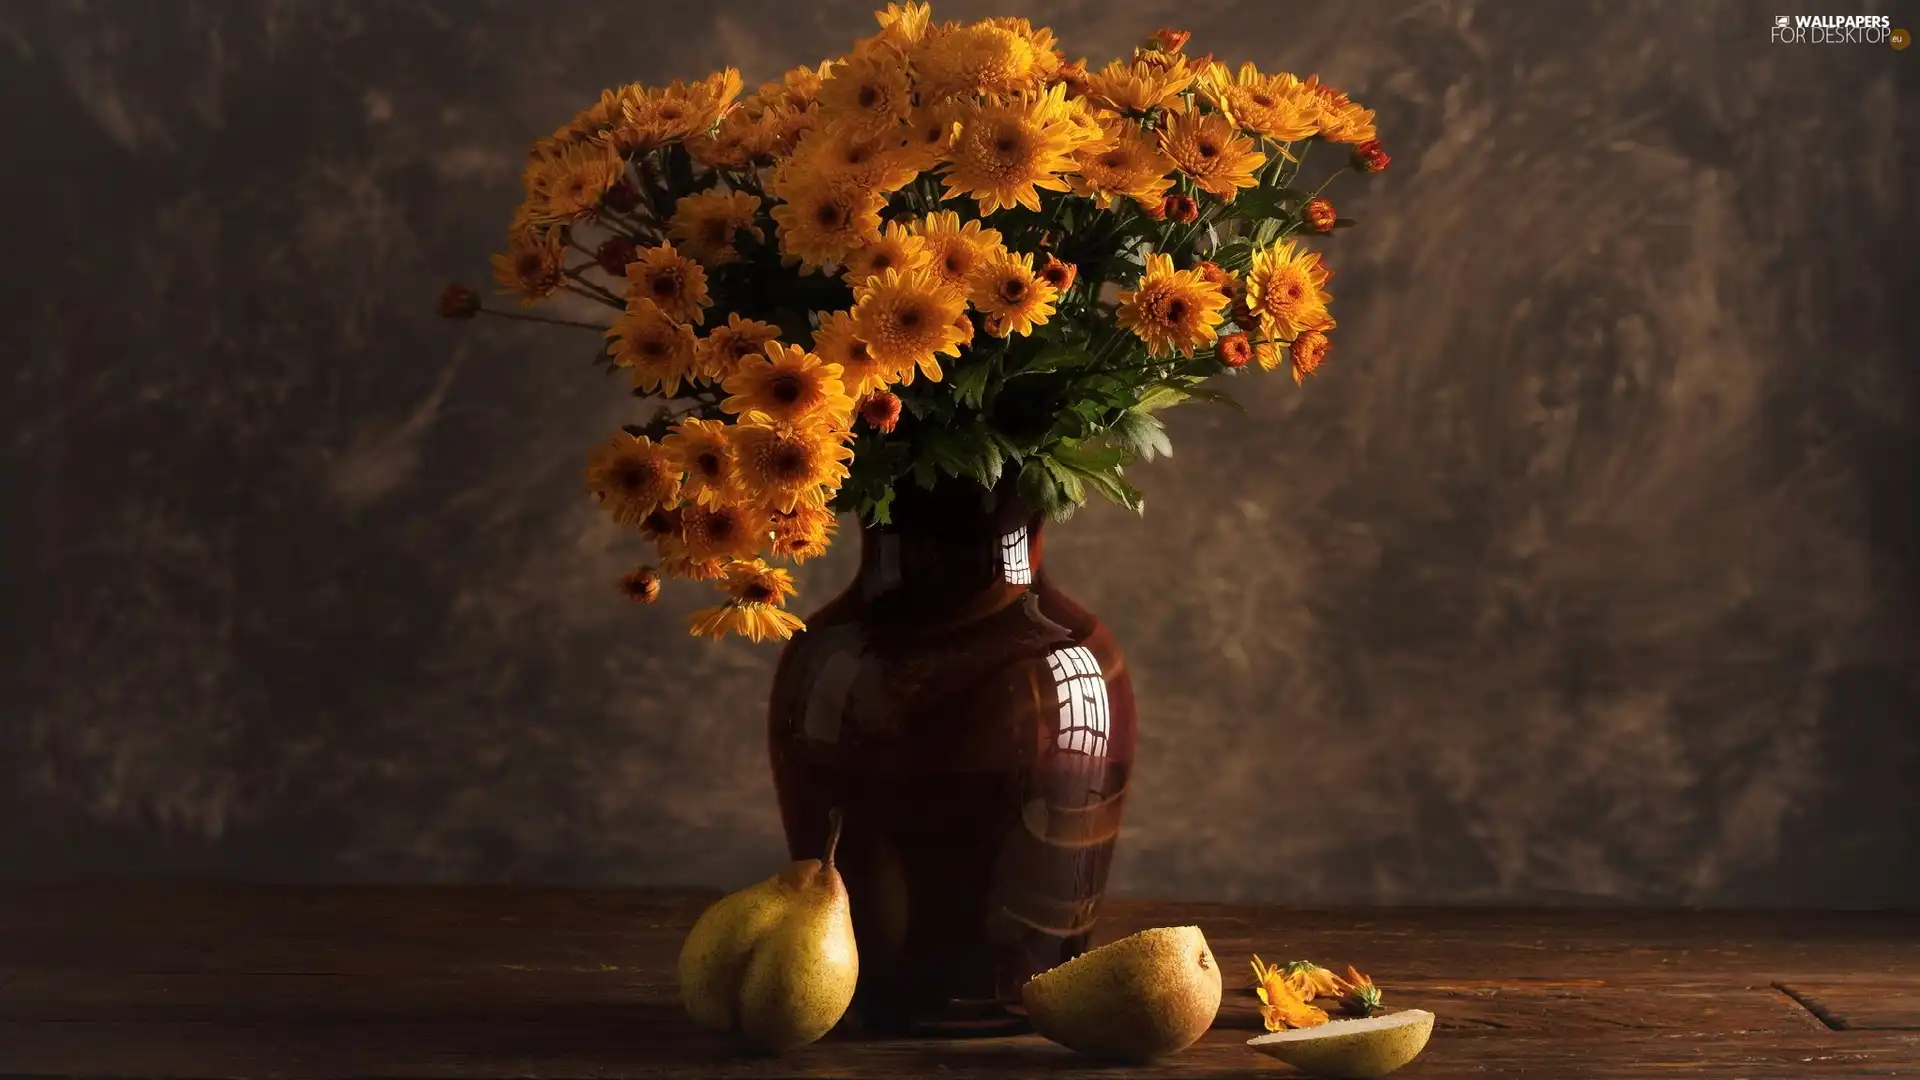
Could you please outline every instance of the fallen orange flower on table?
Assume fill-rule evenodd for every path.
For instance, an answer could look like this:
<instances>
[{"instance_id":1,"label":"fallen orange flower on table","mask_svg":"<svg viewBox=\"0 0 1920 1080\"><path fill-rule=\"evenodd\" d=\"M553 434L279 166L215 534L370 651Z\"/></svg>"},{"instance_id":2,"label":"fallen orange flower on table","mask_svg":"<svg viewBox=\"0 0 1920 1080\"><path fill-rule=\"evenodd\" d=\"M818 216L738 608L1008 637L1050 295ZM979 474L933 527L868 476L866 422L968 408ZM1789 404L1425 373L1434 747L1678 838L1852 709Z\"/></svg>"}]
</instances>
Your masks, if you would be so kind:
<instances>
[{"instance_id":1,"label":"fallen orange flower on table","mask_svg":"<svg viewBox=\"0 0 1920 1080\"><path fill-rule=\"evenodd\" d=\"M1273 1031L1317 1026L1329 1022L1329 1016L1325 1011L1311 1004L1295 991L1289 976L1278 965L1264 965L1257 955L1253 958L1252 965L1257 985L1256 992L1261 1004L1260 1012L1267 1030Z\"/></svg>"}]
</instances>

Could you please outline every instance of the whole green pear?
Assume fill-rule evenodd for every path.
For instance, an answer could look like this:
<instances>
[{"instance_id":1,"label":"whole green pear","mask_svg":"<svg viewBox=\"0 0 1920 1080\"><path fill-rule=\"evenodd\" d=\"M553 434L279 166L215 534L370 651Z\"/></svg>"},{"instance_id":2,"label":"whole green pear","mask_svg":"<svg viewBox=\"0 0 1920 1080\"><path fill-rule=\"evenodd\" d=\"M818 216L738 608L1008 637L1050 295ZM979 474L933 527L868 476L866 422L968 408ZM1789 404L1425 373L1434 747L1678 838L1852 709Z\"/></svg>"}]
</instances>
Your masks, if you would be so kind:
<instances>
[{"instance_id":1,"label":"whole green pear","mask_svg":"<svg viewBox=\"0 0 1920 1080\"><path fill-rule=\"evenodd\" d=\"M817 1041L837 1024L851 1003L859 970L847 891L833 860L842 822L835 810L822 859L797 861L772 877L720 899L704 911L687 936L679 958L678 971L683 1004L692 1019L703 1027L732 1035L749 1048L777 1053Z\"/></svg>"}]
</instances>

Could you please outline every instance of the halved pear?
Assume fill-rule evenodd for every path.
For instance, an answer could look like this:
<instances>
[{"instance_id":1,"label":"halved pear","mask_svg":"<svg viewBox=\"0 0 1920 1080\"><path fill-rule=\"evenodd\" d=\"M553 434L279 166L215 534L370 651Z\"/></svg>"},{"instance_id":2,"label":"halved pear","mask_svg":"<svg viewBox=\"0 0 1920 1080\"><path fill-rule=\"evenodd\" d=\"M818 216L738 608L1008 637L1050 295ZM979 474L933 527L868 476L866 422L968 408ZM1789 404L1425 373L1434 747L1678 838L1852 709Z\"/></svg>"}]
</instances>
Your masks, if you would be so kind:
<instances>
[{"instance_id":1,"label":"halved pear","mask_svg":"<svg viewBox=\"0 0 1920 1080\"><path fill-rule=\"evenodd\" d=\"M1201 1037L1210 1027L1218 1011L1222 989L1220 971L1199 927L1152 928L1100 947L1032 978L1023 987L1022 1000L1037 1034L1087 1055L1127 1061L1142 1061L1183 1049Z\"/></svg>"},{"instance_id":2,"label":"halved pear","mask_svg":"<svg viewBox=\"0 0 1920 1080\"><path fill-rule=\"evenodd\" d=\"M1406 1010L1362 1019L1336 1020L1318 1026L1272 1033L1250 1040L1247 1046L1325 1080L1370 1080L1387 1075L1415 1059L1430 1039L1435 1015L1424 1010Z\"/></svg>"}]
</instances>

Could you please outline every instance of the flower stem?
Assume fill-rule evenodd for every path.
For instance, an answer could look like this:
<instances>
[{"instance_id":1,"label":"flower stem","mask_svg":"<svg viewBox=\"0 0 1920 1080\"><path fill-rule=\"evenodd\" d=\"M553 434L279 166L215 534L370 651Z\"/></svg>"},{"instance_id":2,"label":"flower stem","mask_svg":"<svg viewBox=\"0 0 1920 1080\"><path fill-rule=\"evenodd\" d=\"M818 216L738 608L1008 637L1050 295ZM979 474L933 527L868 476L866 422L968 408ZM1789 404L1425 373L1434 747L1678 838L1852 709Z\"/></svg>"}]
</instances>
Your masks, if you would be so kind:
<instances>
[{"instance_id":1,"label":"flower stem","mask_svg":"<svg viewBox=\"0 0 1920 1080\"><path fill-rule=\"evenodd\" d=\"M482 313L508 319L553 325L574 327L604 332L608 327L599 324L503 310L483 306L478 310Z\"/></svg>"}]
</instances>

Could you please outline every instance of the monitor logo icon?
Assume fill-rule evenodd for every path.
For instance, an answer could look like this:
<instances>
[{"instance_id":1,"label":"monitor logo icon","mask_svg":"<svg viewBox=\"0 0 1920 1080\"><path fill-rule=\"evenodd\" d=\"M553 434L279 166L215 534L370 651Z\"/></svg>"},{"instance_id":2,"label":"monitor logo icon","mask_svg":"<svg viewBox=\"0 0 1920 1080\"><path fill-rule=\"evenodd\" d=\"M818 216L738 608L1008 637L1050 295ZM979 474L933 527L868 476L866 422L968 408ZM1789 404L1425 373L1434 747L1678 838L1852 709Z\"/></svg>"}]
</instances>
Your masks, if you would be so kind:
<instances>
[{"instance_id":1,"label":"monitor logo icon","mask_svg":"<svg viewBox=\"0 0 1920 1080\"><path fill-rule=\"evenodd\" d=\"M1781 28L1789 28L1791 25L1791 16L1775 16L1774 21L1775 26Z\"/></svg>"}]
</instances>

